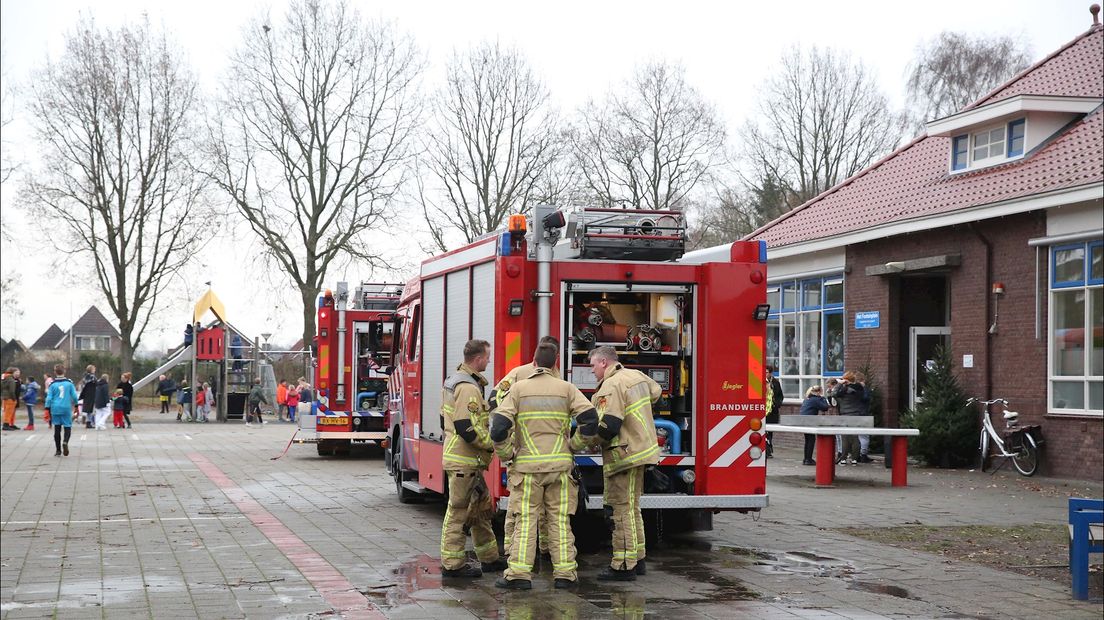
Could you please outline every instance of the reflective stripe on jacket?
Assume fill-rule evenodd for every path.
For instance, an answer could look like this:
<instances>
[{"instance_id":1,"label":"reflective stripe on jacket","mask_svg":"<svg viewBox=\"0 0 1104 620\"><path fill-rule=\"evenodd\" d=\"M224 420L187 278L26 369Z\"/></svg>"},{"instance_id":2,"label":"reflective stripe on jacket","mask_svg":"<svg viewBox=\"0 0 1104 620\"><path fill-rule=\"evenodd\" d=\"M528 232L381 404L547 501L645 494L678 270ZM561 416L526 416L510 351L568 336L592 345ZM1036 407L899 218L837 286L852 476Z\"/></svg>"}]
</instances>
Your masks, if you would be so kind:
<instances>
[{"instance_id":1,"label":"reflective stripe on jacket","mask_svg":"<svg viewBox=\"0 0 1104 620\"><path fill-rule=\"evenodd\" d=\"M572 417L592 408L591 404L575 386L554 376L548 369L536 368L529 376L521 375L522 379L513 385L495 413L509 419L513 424L506 438L495 445L496 451L503 461L513 458L512 470L522 473L541 473L569 471L573 464L573 456L569 448L570 424Z\"/></svg>"}]
</instances>

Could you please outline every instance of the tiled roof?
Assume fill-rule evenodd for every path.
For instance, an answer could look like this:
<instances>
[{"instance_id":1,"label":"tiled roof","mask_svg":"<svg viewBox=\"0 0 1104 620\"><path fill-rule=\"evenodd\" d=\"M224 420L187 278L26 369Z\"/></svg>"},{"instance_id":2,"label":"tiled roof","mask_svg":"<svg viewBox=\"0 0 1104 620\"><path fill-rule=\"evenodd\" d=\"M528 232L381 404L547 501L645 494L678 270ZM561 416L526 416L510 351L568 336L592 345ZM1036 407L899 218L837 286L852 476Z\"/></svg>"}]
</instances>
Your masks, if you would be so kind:
<instances>
[{"instance_id":1,"label":"tiled roof","mask_svg":"<svg viewBox=\"0 0 1104 620\"><path fill-rule=\"evenodd\" d=\"M47 350L54 349L65 336L65 332L54 323L31 345L31 350Z\"/></svg>"},{"instance_id":2,"label":"tiled roof","mask_svg":"<svg viewBox=\"0 0 1104 620\"><path fill-rule=\"evenodd\" d=\"M778 247L917 218L1104 181L1104 112L1098 108L1020 161L953 176L948 173L949 137L920 137L852 177L759 229L746 238L765 239L769 246ZM1104 29L1094 25L1090 30L971 106L1021 94L1104 97Z\"/></svg>"},{"instance_id":3,"label":"tiled roof","mask_svg":"<svg viewBox=\"0 0 1104 620\"><path fill-rule=\"evenodd\" d=\"M100 312L96 306L91 306L80 319L75 322L71 329L78 336L112 336L116 338L121 337L118 331L112 323Z\"/></svg>"}]
</instances>

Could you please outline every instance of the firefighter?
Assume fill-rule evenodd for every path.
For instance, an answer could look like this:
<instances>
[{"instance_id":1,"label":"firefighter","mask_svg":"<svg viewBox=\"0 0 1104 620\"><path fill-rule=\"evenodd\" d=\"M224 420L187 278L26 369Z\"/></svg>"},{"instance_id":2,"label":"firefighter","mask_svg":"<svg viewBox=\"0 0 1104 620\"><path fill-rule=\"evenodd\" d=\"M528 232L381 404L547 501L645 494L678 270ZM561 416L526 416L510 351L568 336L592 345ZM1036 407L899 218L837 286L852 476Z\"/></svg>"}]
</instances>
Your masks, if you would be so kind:
<instances>
[{"instance_id":1,"label":"firefighter","mask_svg":"<svg viewBox=\"0 0 1104 620\"><path fill-rule=\"evenodd\" d=\"M480 372L485 371L490 355L489 342L473 339L464 345L464 361L444 383L441 408L444 432L443 468L447 475L449 498L442 530L441 547L442 577L478 578L485 571L503 570L507 565L499 556L497 540L490 524L492 509L490 496L483 475L491 460L493 447L488 432L489 409L482 395L488 382ZM481 563L481 568L467 564L465 526L469 526L476 555Z\"/></svg>"},{"instance_id":2,"label":"firefighter","mask_svg":"<svg viewBox=\"0 0 1104 620\"><path fill-rule=\"evenodd\" d=\"M593 372L599 383L592 400L599 417L597 428L598 441L603 445L604 494L607 510L612 510L613 532L612 540L613 554L611 565L597 576L599 580L631 581L645 573L645 536L640 506L645 466L659 463L659 450L651 406L661 395L661 388L654 380L638 370L626 368L618 362L617 352L610 345L593 349L589 356Z\"/></svg>"},{"instance_id":3,"label":"firefighter","mask_svg":"<svg viewBox=\"0 0 1104 620\"><path fill-rule=\"evenodd\" d=\"M522 378L531 376L536 368L535 363L531 362L517 367L508 373L495 387L492 393L490 404L492 410L496 409L498 403L503 401L513 385L517 383L520 377ZM542 555L548 554L548 537L547 520L542 514L539 518L539 548ZM504 525L504 540L506 544L507 553L509 553L509 541L512 535L514 523L514 511L508 505ZM549 344L557 348L557 362L558 360L559 342L555 337L545 336L540 339L539 344ZM515 476L514 472L510 465L512 454L502 459L509 469L509 476ZM548 373L559 380L560 376L558 368L554 366L547 370ZM510 495L510 502L516 496Z\"/></svg>"},{"instance_id":4,"label":"firefighter","mask_svg":"<svg viewBox=\"0 0 1104 620\"><path fill-rule=\"evenodd\" d=\"M553 376L551 372L559 352L554 345L546 343L538 346L534 359L535 371L512 387L495 412L490 434L500 459L512 455L514 475L511 480L511 509L515 514L515 523L511 537L508 567L495 586L512 589L531 589L532 570L537 546L536 522L543 513L549 525L548 539L556 588L569 588L577 583L576 549L569 521L578 504L578 487L571 475L574 459L569 448L571 417L576 416L577 423L597 432L597 414L592 405L574 385Z\"/></svg>"}]
</instances>

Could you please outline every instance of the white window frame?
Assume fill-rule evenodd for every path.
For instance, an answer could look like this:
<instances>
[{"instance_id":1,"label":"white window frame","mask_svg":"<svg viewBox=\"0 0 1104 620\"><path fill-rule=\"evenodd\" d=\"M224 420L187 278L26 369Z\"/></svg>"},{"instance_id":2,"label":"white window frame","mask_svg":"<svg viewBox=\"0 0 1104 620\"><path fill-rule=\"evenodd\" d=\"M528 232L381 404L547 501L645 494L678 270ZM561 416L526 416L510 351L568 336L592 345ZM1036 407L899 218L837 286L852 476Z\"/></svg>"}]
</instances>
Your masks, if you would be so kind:
<instances>
[{"instance_id":1,"label":"white window frame","mask_svg":"<svg viewBox=\"0 0 1104 620\"><path fill-rule=\"evenodd\" d=\"M1102 240L1097 238L1073 243L1061 243L1048 246L1047 301L1047 369L1046 411L1051 414L1095 418L1104 417L1104 409L1090 409L1091 399L1091 386L1095 383L1104 383L1104 376L1088 374L1092 371L1092 361L1093 313L1104 310L1092 307L1091 290L1104 288L1104 284L1091 279L1092 248L1101 244ZM1059 376L1055 375L1055 317L1054 312L1055 294L1081 290L1085 293L1084 329L1085 345L1083 353L1083 373L1080 377L1065 375ZM1055 285L1055 255L1057 251L1076 247L1084 247L1083 272L1080 283ZM1054 382L1082 383L1084 408L1059 408L1054 406Z\"/></svg>"},{"instance_id":2,"label":"white window frame","mask_svg":"<svg viewBox=\"0 0 1104 620\"><path fill-rule=\"evenodd\" d=\"M950 174L960 174L1022 159L1026 153L1026 148L1021 149L1020 153L1009 157L1009 145L1010 129L1013 124L1021 124L1023 128L1024 147L1026 147L1026 141L1028 120L1026 116L1020 116L997 123L971 129L965 133L960 133L951 137L950 143L948 167ZM995 130L1001 130L1003 138L1001 142L1002 147L998 155L990 154L986 157L978 159L974 155L977 138L983 135L987 137ZM955 140L966 136L966 166L956 169L954 156ZM992 150L991 143L986 142L986 149Z\"/></svg>"}]
</instances>

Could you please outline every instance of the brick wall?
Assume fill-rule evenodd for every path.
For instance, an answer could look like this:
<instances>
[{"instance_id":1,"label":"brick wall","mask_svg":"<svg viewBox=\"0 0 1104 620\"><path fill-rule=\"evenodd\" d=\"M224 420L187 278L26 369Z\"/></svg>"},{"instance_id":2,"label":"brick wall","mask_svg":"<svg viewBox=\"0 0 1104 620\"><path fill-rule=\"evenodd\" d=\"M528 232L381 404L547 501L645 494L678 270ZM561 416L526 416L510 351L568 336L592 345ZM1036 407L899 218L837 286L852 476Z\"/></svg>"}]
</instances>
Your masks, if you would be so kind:
<instances>
[{"instance_id":1,"label":"brick wall","mask_svg":"<svg viewBox=\"0 0 1104 620\"><path fill-rule=\"evenodd\" d=\"M899 383L903 364L907 364L908 342L900 337L900 304L908 302L909 278L893 276L866 276L866 267L946 254L960 254L963 264L948 270L952 355L963 387L970 395L1007 398L1020 413L1023 424L1041 424L1047 441L1042 472L1049 475L1101 480L1104 428L1101 418L1073 418L1046 415L1047 367L1046 313L1047 305L1047 252L1040 252L1039 283L1040 338L1035 339L1036 295L1036 250L1027 246L1028 239L1046 235L1044 214L1030 213L976 223L976 231L992 243L992 276L985 278L985 245L970 226L959 226L877 240L848 247L846 285L847 336L846 367L852 369L871 364L883 389L887 425L896 425L901 390L908 387ZM1004 282L1007 292L998 300L997 334L987 334L994 308L985 313L991 282ZM856 311L880 311L880 329L854 330L854 317ZM964 353L974 355L974 368L961 368ZM986 363L992 366L990 390L986 390ZM985 341L992 343L988 361Z\"/></svg>"}]
</instances>

